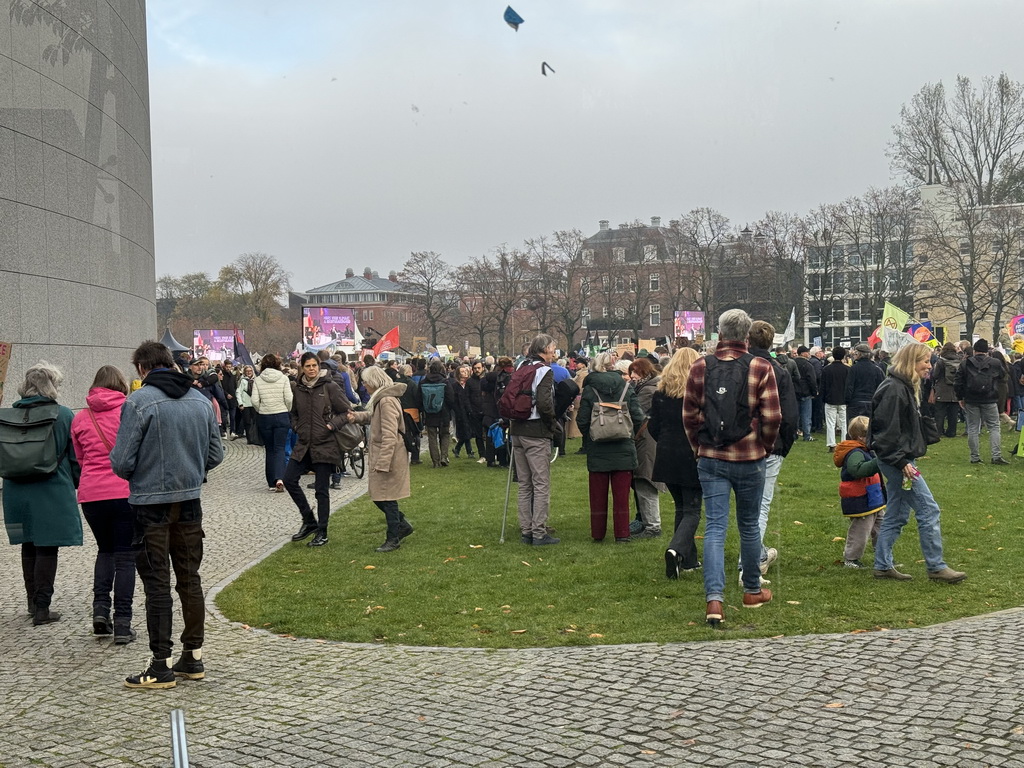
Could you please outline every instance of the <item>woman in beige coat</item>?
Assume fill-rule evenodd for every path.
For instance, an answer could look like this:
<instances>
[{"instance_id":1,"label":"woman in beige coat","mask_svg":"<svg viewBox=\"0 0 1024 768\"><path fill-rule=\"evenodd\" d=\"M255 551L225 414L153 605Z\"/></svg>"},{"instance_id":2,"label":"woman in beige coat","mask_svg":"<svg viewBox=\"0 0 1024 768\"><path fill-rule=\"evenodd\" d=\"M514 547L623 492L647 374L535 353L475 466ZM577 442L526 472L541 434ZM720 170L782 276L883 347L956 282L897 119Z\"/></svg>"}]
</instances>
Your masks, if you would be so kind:
<instances>
[{"instance_id":1,"label":"woman in beige coat","mask_svg":"<svg viewBox=\"0 0 1024 768\"><path fill-rule=\"evenodd\" d=\"M370 423L369 453L368 460L369 471L368 488L371 499L384 514L387 524L386 541L375 551L389 552L399 549L401 540L413 532L413 527L398 508L398 500L411 496L410 484L409 455L405 448L402 432L404 428L403 410L400 400L406 389L406 384L393 382L383 370L376 366L369 366L362 371L361 383L371 395L366 412L348 412L349 421L362 424Z\"/></svg>"}]
</instances>

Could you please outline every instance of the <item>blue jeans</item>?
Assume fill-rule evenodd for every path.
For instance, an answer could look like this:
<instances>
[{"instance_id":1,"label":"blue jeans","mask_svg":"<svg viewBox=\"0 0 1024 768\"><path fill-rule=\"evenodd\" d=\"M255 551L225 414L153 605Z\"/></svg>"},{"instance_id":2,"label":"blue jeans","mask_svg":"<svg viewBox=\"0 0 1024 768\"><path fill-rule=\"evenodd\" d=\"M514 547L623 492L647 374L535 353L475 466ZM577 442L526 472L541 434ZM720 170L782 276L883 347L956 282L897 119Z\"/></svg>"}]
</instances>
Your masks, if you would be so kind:
<instances>
[{"instance_id":1,"label":"blue jeans","mask_svg":"<svg viewBox=\"0 0 1024 768\"><path fill-rule=\"evenodd\" d=\"M799 399L799 416L800 428L803 433L803 440L811 440L812 397L808 396Z\"/></svg>"},{"instance_id":2,"label":"blue jeans","mask_svg":"<svg viewBox=\"0 0 1024 768\"><path fill-rule=\"evenodd\" d=\"M736 462L701 457L698 461L698 472L705 504L704 577L706 601L724 600L725 574L724 546L730 507L730 492L735 492L737 525L739 529L744 592L755 593L760 591L760 563L761 548L759 526L759 514L765 479L765 460Z\"/></svg>"},{"instance_id":3,"label":"blue jeans","mask_svg":"<svg viewBox=\"0 0 1024 768\"><path fill-rule=\"evenodd\" d=\"M948 566L944 560L940 524L940 510L922 476L915 477L910 491L901 489L904 478L902 471L879 460L878 467L885 480L888 497L885 515L880 528L875 549L874 569L879 570L894 569L893 548L904 526L909 520L911 508L915 513L921 549L928 572L939 571Z\"/></svg>"},{"instance_id":4,"label":"blue jeans","mask_svg":"<svg viewBox=\"0 0 1024 768\"><path fill-rule=\"evenodd\" d=\"M272 489L278 480L283 480L286 460L285 455L285 447L290 427L290 418L287 412L277 414L257 415L257 425L261 439L265 447L265 471L267 486Z\"/></svg>"}]
</instances>

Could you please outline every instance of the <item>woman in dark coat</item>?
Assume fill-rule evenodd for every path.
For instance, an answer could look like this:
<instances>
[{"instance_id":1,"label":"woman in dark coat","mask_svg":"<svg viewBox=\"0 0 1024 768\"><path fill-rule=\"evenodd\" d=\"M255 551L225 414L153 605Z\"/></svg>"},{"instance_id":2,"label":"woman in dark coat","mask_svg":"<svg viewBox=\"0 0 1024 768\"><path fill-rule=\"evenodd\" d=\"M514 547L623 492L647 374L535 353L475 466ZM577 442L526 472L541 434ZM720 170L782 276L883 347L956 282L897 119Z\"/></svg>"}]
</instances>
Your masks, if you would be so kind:
<instances>
[{"instance_id":1,"label":"woman in dark coat","mask_svg":"<svg viewBox=\"0 0 1024 768\"><path fill-rule=\"evenodd\" d=\"M636 534L636 538L646 538L659 537L662 531L661 526L659 489L651 479L656 459L657 441L648 434L648 429L643 429L638 433L635 441L638 460L637 466L633 473L633 489L638 516L643 525L642 529ZM660 380L658 371L647 357L641 357L629 365L628 371L640 406L646 418L650 416L652 401Z\"/></svg>"},{"instance_id":2,"label":"woman in dark coat","mask_svg":"<svg viewBox=\"0 0 1024 768\"><path fill-rule=\"evenodd\" d=\"M633 437L618 440L588 443L587 459L592 536L595 541L602 541L606 535L608 510L608 489L611 484L613 503L613 523L616 543L629 542L629 501L633 471L637 466L637 453ZM624 387L628 388L623 403L628 408L633 424L634 437L643 425L645 417L631 386L615 368L615 356L605 351L595 358L593 371L586 377L586 385L582 394L577 422L585 438L589 438L591 414L597 402L618 402Z\"/></svg>"},{"instance_id":3,"label":"woman in dark coat","mask_svg":"<svg viewBox=\"0 0 1024 768\"><path fill-rule=\"evenodd\" d=\"M682 404L690 368L699 355L693 348L684 348L676 351L662 373L652 400L648 429L650 435L658 444L652 477L652 481L665 483L675 502L675 516L674 535L665 553L666 577L676 580L680 571L693 571L701 566L695 540L701 514L702 492L697 469L697 460L688 441L682 422Z\"/></svg>"},{"instance_id":4,"label":"woman in dark coat","mask_svg":"<svg viewBox=\"0 0 1024 768\"><path fill-rule=\"evenodd\" d=\"M283 484L299 510L302 518L302 526L291 540L299 541L314 533L315 537L307 546L322 546L328 542L327 531L330 509L329 485L331 474L342 459L333 431L348 422L345 414L352 408L340 387L332 381L326 369L322 369L316 354L307 351L301 358L301 372L295 384L291 408L291 427L297 438L285 470ZM315 474L315 498L317 502L317 520L300 485L300 478L311 469Z\"/></svg>"},{"instance_id":5,"label":"woman in dark coat","mask_svg":"<svg viewBox=\"0 0 1024 768\"><path fill-rule=\"evenodd\" d=\"M465 446L467 457L475 458L471 441L475 434L468 382L470 378L471 368L466 364L456 369L452 387L455 405L454 412L456 443L453 451L455 458L459 458L461 449Z\"/></svg>"},{"instance_id":6,"label":"woman in dark coat","mask_svg":"<svg viewBox=\"0 0 1024 768\"><path fill-rule=\"evenodd\" d=\"M58 411L53 430L58 455L62 456L56 472L47 479L35 482L3 481L3 504L4 522L11 545L20 545L24 581L34 626L59 621L61 614L49 610L54 590L59 548L63 546L82 546L83 532L73 477L77 476L78 464L71 443L70 432L73 414L66 406L57 406ZM43 360L26 371L24 384L17 391L22 397L12 405L15 409L29 409L41 406L54 406L63 375L56 367Z\"/></svg>"},{"instance_id":7,"label":"woman in dark coat","mask_svg":"<svg viewBox=\"0 0 1024 768\"><path fill-rule=\"evenodd\" d=\"M429 451L434 468L449 466L450 423L455 406L455 396L452 384L445 375L443 362L434 359L429 366L429 370L420 383L421 398L424 402L423 423L427 430ZM428 391L439 384L444 386L443 403L440 411L433 413L427 412Z\"/></svg>"}]
</instances>

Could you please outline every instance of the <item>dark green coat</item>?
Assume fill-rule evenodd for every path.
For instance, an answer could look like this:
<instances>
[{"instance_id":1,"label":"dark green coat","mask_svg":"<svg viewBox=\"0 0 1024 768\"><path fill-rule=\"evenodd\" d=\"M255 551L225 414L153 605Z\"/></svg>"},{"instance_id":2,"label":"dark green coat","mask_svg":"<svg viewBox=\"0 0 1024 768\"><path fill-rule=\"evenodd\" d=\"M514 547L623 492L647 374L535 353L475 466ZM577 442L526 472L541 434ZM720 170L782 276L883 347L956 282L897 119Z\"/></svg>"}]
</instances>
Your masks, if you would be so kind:
<instances>
[{"instance_id":1,"label":"dark green coat","mask_svg":"<svg viewBox=\"0 0 1024 768\"><path fill-rule=\"evenodd\" d=\"M595 402L617 402L622 393L622 389L626 382L619 373L610 371L593 372L586 377L577 418L577 424L585 437L589 439L590 421ZM628 439L598 443L594 442L587 442L587 469L591 472L633 471L637 466L637 454L634 439ZM628 406L633 423L634 435L639 430L646 417L631 386L624 401Z\"/></svg>"},{"instance_id":2,"label":"dark green coat","mask_svg":"<svg viewBox=\"0 0 1024 768\"><path fill-rule=\"evenodd\" d=\"M19 483L15 481L3 481L3 501L4 521L10 544L32 543L38 546L81 546L83 542L83 531L72 474L71 462L75 460L73 449L70 445L70 427L73 416L71 409L61 406L54 430L58 452L63 452L67 446L67 455L60 461L56 474L47 480L33 483ZM28 405L54 403L52 399L35 396L14 402L14 408Z\"/></svg>"}]
</instances>

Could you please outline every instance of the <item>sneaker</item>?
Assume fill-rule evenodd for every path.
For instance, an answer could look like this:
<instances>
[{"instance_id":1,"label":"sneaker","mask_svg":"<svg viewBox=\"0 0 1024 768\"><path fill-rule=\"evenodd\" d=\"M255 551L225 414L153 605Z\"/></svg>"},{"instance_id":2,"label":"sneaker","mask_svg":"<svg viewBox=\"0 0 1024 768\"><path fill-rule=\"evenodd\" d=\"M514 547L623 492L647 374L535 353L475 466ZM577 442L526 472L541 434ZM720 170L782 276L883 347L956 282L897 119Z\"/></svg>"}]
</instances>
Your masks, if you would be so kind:
<instances>
[{"instance_id":1,"label":"sneaker","mask_svg":"<svg viewBox=\"0 0 1024 768\"><path fill-rule=\"evenodd\" d=\"M193 680L197 680L205 678L205 670L204 665L201 659L201 649L197 649L193 651L184 650L181 656L171 669L175 676Z\"/></svg>"},{"instance_id":2,"label":"sneaker","mask_svg":"<svg viewBox=\"0 0 1024 768\"><path fill-rule=\"evenodd\" d=\"M138 674L127 677L124 681L124 687L139 689L161 689L174 688L176 684L175 674L167 665L167 661L153 659L146 670Z\"/></svg>"},{"instance_id":3,"label":"sneaker","mask_svg":"<svg viewBox=\"0 0 1024 768\"><path fill-rule=\"evenodd\" d=\"M400 548L400 539L396 538L392 539L388 538L382 545L374 550L379 553L385 553L394 551Z\"/></svg>"},{"instance_id":4,"label":"sneaker","mask_svg":"<svg viewBox=\"0 0 1024 768\"><path fill-rule=\"evenodd\" d=\"M546 533L542 538L533 537L532 542L532 546L539 546L552 545L560 543L560 539L549 534Z\"/></svg>"},{"instance_id":5,"label":"sneaker","mask_svg":"<svg viewBox=\"0 0 1024 768\"><path fill-rule=\"evenodd\" d=\"M119 645L126 645L134 642L137 638L137 632L130 627L126 629L116 628L114 634L114 644Z\"/></svg>"},{"instance_id":6,"label":"sneaker","mask_svg":"<svg viewBox=\"0 0 1024 768\"><path fill-rule=\"evenodd\" d=\"M330 484L330 489L335 490L340 490L342 487L340 483L341 482L335 482Z\"/></svg>"},{"instance_id":7,"label":"sneaker","mask_svg":"<svg viewBox=\"0 0 1024 768\"><path fill-rule=\"evenodd\" d=\"M308 489L315 489L315 482L311 482L306 485L307 490Z\"/></svg>"},{"instance_id":8,"label":"sneaker","mask_svg":"<svg viewBox=\"0 0 1024 768\"><path fill-rule=\"evenodd\" d=\"M275 486L275 492L279 493L283 493L285 490L285 488L282 480L277 480Z\"/></svg>"},{"instance_id":9,"label":"sneaker","mask_svg":"<svg viewBox=\"0 0 1024 768\"><path fill-rule=\"evenodd\" d=\"M765 575L768 571L772 563L774 563L778 558L778 549L770 547L766 549L766 554L765 558L761 560L759 565L761 576Z\"/></svg>"},{"instance_id":10,"label":"sneaker","mask_svg":"<svg viewBox=\"0 0 1024 768\"><path fill-rule=\"evenodd\" d=\"M706 615L706 623L714 627L725 621L724 609L721 601L713 600L707 602Z\"/></svg>"},{"instance_id":11,"label":"sneaker","mask_svg":"<svg viewBox=\"0 0 1024 768\"><path fill-rule=\"evenodd\" d=\"M979 458L977 459L971 459L970 462L972 464L979 464L981 463L981 459Z\"/></svg>"},{"instance_id":12,"label":"sneaker","mask_svg":"<svg viewBox=\"0 0 1024 768\"><path fill-rule=\"evenodd\" d=\"M107 636L113 634L113 625L109 617L101 614L93 616L93 634L99 636Z\"/></svg>"},{"instance_id":13,"label":"sneaker","mask_svg":"<svg viewBox=\"0 0 1024 768\"><path fill-rule=\"evenodd\" d=\"M318 547L326 545L328 542L328 538L326 533L318 530L312 541L307 544L308 547Z\"/></svg>"},{"instance_id":14,"label":"sneaker","mask_svg":"<svg viewBox=\"0 0 1024 768\"><path fill-rule=\"evenodd\" d=\"M671 580L676 580L678 578L680 570L679 557L676 551L672 549L667 549L665 555L666 577Z\"/></svg>"},{"instance_id":15,"label":"sneaker","mask_svg":"<svg viewBox=\"0 0 1024 768\"><path fill-rule=\"evenodd\" d=\"M630 537L615 537L615 544L623 544L630 543L634 540Z\"/></svg>"},{"instance_id":16,"label":"sneaker","mask_svg":"<svg viewBox=\"0 0 1024 768\"><path fill-rule=\"evenodd\" d=\"M844 560L844 568L861 569L866 567L858 560Z\"/></svg>"},{"instance_id":17,"label":"sneaker","mask_svg":"<svg viewBox=\"0 0 1024 768\"><path fill-rule=\"evenodd\" d=\"M835 449L835 446L828 446L828 450L827 448L828 453L834 453Z\"/></svg>"},{"instance_id":18,"label":"sneaker","mask_svg":"<svg viewBox=\"0 0 1024 768\"><path fill-rule=\"evenodd\" d=\"M894 568L889 569L885 570L874 569L873 574L875 578L884 579L889 579L903 581L911 580L914 576L903 573Z\"/></svg>"},{"instance_id":19,"label":"sneaker","mask_svg":"<svg viewBox=\"0 0 1024 768\"><path fill-rule=\"evenodd\" d=\"M56 622L61 619L61 614L48 609L39 609L38 606L35 610L33 617L33 626L39 626Z\"/></svg>"},{"instance_id":20,"label":"sneaker","mask_svg":"<svg viewBox=\"0 0 1024 768\"><path fill-rule=\"evenodd\" d=\"M634 536L640 533L645 529L645 525L642 521L634 519L629 526L629 531L630 535Z\"/></svg>"},{"instance_id":21,"label":"sneaker","mask_svg":"<svg viewBox=\"0 0 1024 768\"><path fill-rule=\"evenodd\" d=\"M523 534L521 537L521 542L526 545L533 545L533 539L532 535L527 535Z\"/></svg>"},{"instance_id":22,"label":"sneaker","mask_svg":"<svg viewBox=\"0 0 1024 768\"><path fill-rule=\"evenodd\" d=\"M955 571L947 566L941 570L933 572L929 570L928 577L930 580L943 582L951 584L958 583L966 579L968 575L964 572Z\"/></svg>"},{"instance_id":23,"label":"sneaker","mask_svg":"<svg viewBox=\"0 0 1024 768\"><path fill-rule=\"evenodd\" d=\"M1003 457L993 458L991 463L995 465L1008 465L1011 463Z\"/></svg>"},{"instance_id":24,"label":"sneaker","mask_svg":"<svg viewBox=\"0 0 1024 768\"><path fill-rule=\"evenodd\" d=\"M689 573L694 572L702 568L702 564L699 560L694 567L685 567L681 568L681 572L685 573Z\"/></svg>"},{"instance_id":25,"label":"sneaker","mask_svg":"<svg viewBox=\"0 0 1024 768\"><path fill-rule=\"evenodd\" d=\"M771 591L767 589L762 589L756 593L745 593L743 597L743 608L759 608L763 605L771 601L772 597Z\"/></svg>"},{"instance_id":26,"label":"sneaker","mask_svg":"<svg viewBox=\"0 0 1024 768\"><path fill-rule=\"evenodd\" d=\"M398 537L400 540L410 535L414 532L414 527L407 520L402 522L399 530Z\"/></svg>"},{"instance_id":27,"label":"sneaker","mask_svg":"<svg viewBox=\"0 0 1024 768\"><path fill-rule=\"evenodd\" d=\"M639 539L656 538L662 536L662 530L659 528L646 527L631 538Z\"/></svg>"},{"instance_id":28,"label":"sneaker","mask_svg":"<svg viewBox=\"0 0 1024 768\"><path fill-rule=\"evenodd\" d=\"M482 457L478 459L476 463L481 464L486 464L488 463L486 457Z\"/></svg>"},{"instance_id":29,"label":"sneaker","mask_svg":"<svg viewBox=\"0 0 1024 768\"><path fill-rule=\"evenodd\" d=\"M743 581L743 573L741 570L739 573L738 584L741 588L744 586ZM761 576L759 582L760 585L770 584L770 581Z\"/></svg>"},{"instance_id":30,"label":"sneaker","mask_svg":"<svg viewBox=\"0 0 1024 768\"><path fill-rule=\"evenodd\" d=\"M806 436L802 438L805 441L814 441L817 439L812 436Z\"/></svg>"}]
</instances>

